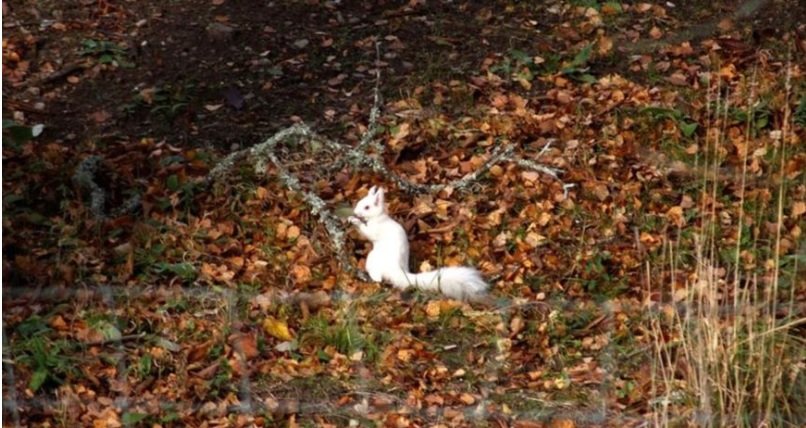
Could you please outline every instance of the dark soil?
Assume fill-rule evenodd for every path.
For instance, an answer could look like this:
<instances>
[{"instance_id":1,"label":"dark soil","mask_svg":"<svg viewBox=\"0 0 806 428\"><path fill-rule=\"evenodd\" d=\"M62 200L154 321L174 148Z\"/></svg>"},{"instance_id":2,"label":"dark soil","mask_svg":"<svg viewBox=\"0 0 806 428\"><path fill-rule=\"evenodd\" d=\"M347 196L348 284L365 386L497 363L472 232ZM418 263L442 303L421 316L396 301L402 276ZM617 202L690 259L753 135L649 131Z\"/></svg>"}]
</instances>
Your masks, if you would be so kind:
<instances>
[{"instance_id":1,"label":"dark soil","mask_svg":"<svg viewBox=\"0 0 806 428\"><path fill-rule=\"evenodd\" d=\"M567 35L561 26L562 14L552 10L558 1L539 5L496 3L485 6L479 3L429 2L412 9L407 2L229 1L185 0L168 2L127 2L121 5L86 1L4 3L7 40L31 45L24 60L29 61L28 79L5 87L4 117L14 108L25 111L27 121L46 123L50 139L95 144L136 137L166 138L175 145L216 147L222 149L253 144L268 134L300 119L327 133L365 123L375 79L372 72L375 59L373 37L379 36L382 43L382 93L391 99L482 72L485 58L517 49L546 56L559 53L584 40L585 34ZM671 10L681 29L692 28L698 38L718 36L720 19L735 17L747 41L781 34L804 20L806 6L798 1L770 1L760 7L750 4L740 11L732 2L680 2ZM107 40L127 49L121 58L132 67L94 66L87 70L81 68L44 84L41 80L93 55L80 55L84 40ZM625 71L625 59L632 53L629 46L620 48L616 56L594 66L597 72ZM44 112L30 107L44 101ZM67 77L78 77L76 84L67 84Z\"/></svg>"}]
</instances>

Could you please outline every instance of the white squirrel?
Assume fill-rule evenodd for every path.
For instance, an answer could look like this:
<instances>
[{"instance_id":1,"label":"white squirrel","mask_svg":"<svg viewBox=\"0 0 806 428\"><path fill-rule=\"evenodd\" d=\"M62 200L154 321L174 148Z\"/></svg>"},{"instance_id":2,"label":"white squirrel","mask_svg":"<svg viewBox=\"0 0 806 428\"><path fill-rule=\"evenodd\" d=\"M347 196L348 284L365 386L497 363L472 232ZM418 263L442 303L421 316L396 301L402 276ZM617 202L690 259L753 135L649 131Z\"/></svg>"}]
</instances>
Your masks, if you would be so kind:
<instances>
[{"instance_id":1,"label":"white squirrel","mask_svg":"<svg viewBox=\"0 0 806 428\"><path fill-rule=\"evenodd\" d=\"M440 291L445 295L454 299L479 301L485 296L488 286L477 270L471 267L444 267L437 270L414 274L409 271L409 243L404 228L387 214L384 202L384 189L373 186L368 195L357 203L349 220L361 233L365 238L372 242L372 248L366 260L366 269L371 279L377 282L387 281L397 288L402 289L414 287L424 290Z\"/></svg>"}]
</instances>

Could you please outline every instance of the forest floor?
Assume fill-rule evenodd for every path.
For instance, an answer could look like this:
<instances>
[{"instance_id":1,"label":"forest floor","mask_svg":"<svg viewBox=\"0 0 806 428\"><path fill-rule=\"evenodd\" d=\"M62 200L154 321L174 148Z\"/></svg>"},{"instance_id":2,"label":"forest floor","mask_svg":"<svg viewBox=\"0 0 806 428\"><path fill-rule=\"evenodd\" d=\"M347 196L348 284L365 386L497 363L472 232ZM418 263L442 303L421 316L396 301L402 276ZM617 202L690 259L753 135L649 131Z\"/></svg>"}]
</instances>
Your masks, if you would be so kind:
<instances>
[{"instance_id":1,"label":"forest floor","mask_svg":"<svg viewBox=\"0 0 806 428\"><path fill-rule=\"evenodd\" d=\"M590 0L527 2L173 0L169 2L89 0L3 1L3 422L23 426L622 426L718 424L801 426L806 422L805 318L806 137L806 4L795 0L625 3ZM495 165L467 189L406 193L387 177L345 167L327 170L334 160L305 140L277 151L304 188L336 208L359 200L373 184L386 186L391 212L409 232L414 271L446 265L475 265L490 282L497 306L474 305L359 281L340 264L326 229L300 193L287 188L272 164L258 172L244 166L211 186L204 179L219 160L300 121L346 147L357 145L367 129L377 81L381 96L377 154L392 171L417 184L439 184L477 170L499 145L513 146L517 156L563 171L558 179L505 162ZM744 382L754 356L736 350L759 339L774 376ZM101 159L92 176L105 198L94 210L76 172L92 155ZM721 383L691 368L721 370L716 351L729 353L735 376ZM347 259L360 267L370 246L350 231ZM701 315L715 336L701 335L691 316ZM753 312L747 338L735 331ZM118 209L133 200L137 210Z\"/></svg>"}]
</instances>

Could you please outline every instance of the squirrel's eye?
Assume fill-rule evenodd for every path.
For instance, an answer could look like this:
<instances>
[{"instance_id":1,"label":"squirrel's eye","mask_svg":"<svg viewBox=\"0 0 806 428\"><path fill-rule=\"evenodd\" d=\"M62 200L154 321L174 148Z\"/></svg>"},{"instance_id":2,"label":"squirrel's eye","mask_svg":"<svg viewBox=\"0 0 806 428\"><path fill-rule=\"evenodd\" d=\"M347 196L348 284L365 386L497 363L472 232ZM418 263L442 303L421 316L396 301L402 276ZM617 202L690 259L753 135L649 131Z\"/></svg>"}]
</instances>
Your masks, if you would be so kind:
<instances>
[{"instance_id":1,"label":"squirrel's eye","mask_svg":"<svg viewBox=\"0 0 806 428\"><path fill-rule=\"evenodd\" d=\"M365 210L369 210L370 208L369 204L368 206L367 204L364 208Z\"/></svg>"}]
</instances>

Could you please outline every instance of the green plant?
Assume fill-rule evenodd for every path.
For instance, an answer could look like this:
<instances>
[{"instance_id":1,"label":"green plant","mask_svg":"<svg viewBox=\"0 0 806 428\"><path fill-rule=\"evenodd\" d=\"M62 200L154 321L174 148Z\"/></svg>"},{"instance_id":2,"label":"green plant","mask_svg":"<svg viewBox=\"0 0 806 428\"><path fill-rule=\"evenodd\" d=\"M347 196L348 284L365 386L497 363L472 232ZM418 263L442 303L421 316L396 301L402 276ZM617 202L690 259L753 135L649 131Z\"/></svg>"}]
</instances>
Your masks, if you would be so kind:
<instances>
[{"instance_id":1,"label":"green plant","mask_svg":"<svg viewBox=\"0 0 806 428\"><path fill-rule=\"evenodd\" d=\"M145 413L133 412L124 412L121 417L121 421L124 426L132 426L137 425L145 422L149 418L149 414Z\"/></svg>"},{"instance_id":2,"label":"green plant","mask_svg":"<svg viewBox=\"0 0 806 428\"><path fill-rule=\"evenodd\" d=\"M806 127L806 96L801 96L797 107L794 113L794 122L802 127Z\"/></svg>"},{"instance_id":3,"label":"green plant","mask_svg":"<svg viewBox=\"0 0 806 428\"><path fill-rule=\"evenodd\" d=\"M769 126L771 113L770 109L766 102L761 102L744 109L733 107L729 109L729 114L731 118L737 122L747 124L749 127L752 135L758 135L758 132Z\"/></svg>"},{"instance_id":4,"label":"green plant","mask_svg":"<svg viewBox=\"0 0 806 428\"><path fill-rule=\"evenodd\" d=\"M535 76L539 73L549 74L557 71L559 67L559 60L557 56L548 54L547 58L539 58L540 62L536 61L536 57L530 55L526 52L518 49L511 49L507 53L499 63L489 68L492 73L498 73L524 85L528 86Z\"/></svg>"},{"instance_id":5,"label":"green plant","mask_svg":"<svg viewBox=\"0 0 806 428\"><path fill-rule=\"evenodd\" d=\"M601 4L596 0L572 0L571 3L575 6L588 8L592 8L598 11L601 9Z\"/></svg>"},{"instance_id":6,"label":"green plant","mask_svg":"<svg viewBox=\"0 0 806 428\"><path fill-rule=\"evenodd\" d=\"M133 370L136 377L140 379L144 379L150 375L153 367L153 359L150 353L144 353L138 360L136 365L133 366Z\"/></svg>"},{"instance_id":7,"label":"green plant","mask_svg":"<svg viewBox=\"0 0 806 428\"><path fill-rule=\"evenodd\" d=\"M82 43L80 54L84 56L92 56L97 57L99 63L104 64L112 64L127 68L131 68L135 65L128 60L127 48L121 46L111 41L104 40L84 39Z\"/></svg>"},{"instance_id":8,"label":"green plant","mask_svg":"<svg viewBox=\"0 0 806 428\"><path fill-rule=\"evenodd\" d=\"M237 390L237 388L232 381L232 368L226 358L220 357L218 360L219 367L215 374L208 384L211 396L216 397L221 397L229 393Z\"/></svg>"},{"instance_id":9,"label":"green plant","mask_svg":"<svg viewBox=\"0 0 806 428\"><path fill-rule=\"evenodd\" d=\"M682 135L687 138L693 137L698 127L697 123L677 109L658 107L648 107L640 110L640 113L649 115L653 121L657 121L665 119L671 120L675 122Z\"/></svg>"},{"instance_id":10,"label":"green plant","mask_svg":"<svg viewBox=\"0 0 806 428\"><path fill-rule=\"evenodd\" d=\"M155 87L149 90L141 91L134 95L129 103L124 104L120 109L127 115L133 115L145 107L149 107L149 115L156 116L161 118L168 122L172 122L177 117L189 106L196 85L189 83L177 85L168 85Z\"/></svg>"},{"instance_id":11,"label":"green plant","mask_svg":"<svg viewBox=\"0 0 806 428\"><path fill-rule=\"evenodd\" d=\"M605 297L613 297L619 295L627 289L626 279L616 274L617 269L614 265L612 254L608 251L598 251L587 261L582 273L582 284L586 291L590 292L598 299Z\"/></svg>"},{"instance_id":12,"label":"green plant","mask_svg":"<svg viewBox=\"0 0 806 428\"><path fill-rule=\"evenodd\" d=\"M194 199L200 187L199 183L194 180L189 180L181 181L178 175L172 174L166 178L166 187L169 191L177 193L180 197L178 205L169 197L160 198L158 201L159 209L166 210L175 205L185 210L189 210L192 208Z\"/></svg>"},{"instance_id":13,"label":"green plant","mask_svg":"<svg viewBox=\"0 0 806 428\"><path fill-rule=\"evenodd\" d=\"M11 147L16 149L19 146L40 135L44 129L44 125L38 124L31 127L18 124L12 120L7 119L3 119L3 123L2 127L4 140L12 142Z\"/></svg>"},{"instance_id":14,"label":"green plant","mask_svg":"<svg viewBox=\"0 0 806 428\"><path fill-rule=\"evenodd\" d=\"M22 322L14 329L19 338L12 342L12 351L15 356L16 363L29 368L33 371L28 384L29 389L35 392L46 385L59 385L69 378L78 374L75 358L70 356L76 349L76 343L63 339L51 339L49 335L52 331L44 319L35 315Z\"/></svg>"},{"instance_id":15,"label":"green plant","mask_svg":"<svg viewBox=\"0 0 806 428\"><path fill-rule=\"evenodd\" d=\"M570 62L561 69L561 74L563 74L585 83L596 83L596 78L587 72L589 68L587 65L589 61L593 46L593 43L588 44L579 51Z\"/></svg>"}]
</instances>

